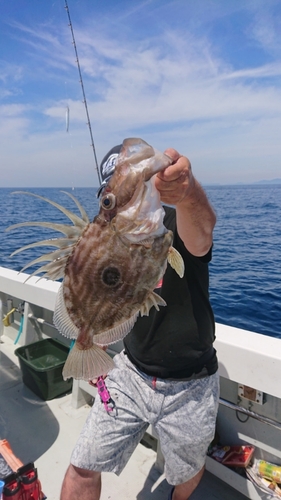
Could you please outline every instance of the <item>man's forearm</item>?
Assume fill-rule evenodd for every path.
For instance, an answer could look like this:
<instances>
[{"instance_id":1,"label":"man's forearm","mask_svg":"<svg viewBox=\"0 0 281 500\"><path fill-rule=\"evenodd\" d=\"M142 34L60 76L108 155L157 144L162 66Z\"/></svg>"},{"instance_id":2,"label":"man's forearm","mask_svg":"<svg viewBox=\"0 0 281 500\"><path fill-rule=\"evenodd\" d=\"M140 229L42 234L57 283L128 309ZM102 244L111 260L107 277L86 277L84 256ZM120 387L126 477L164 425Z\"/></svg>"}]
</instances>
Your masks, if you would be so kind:
<instances>
[{"instance_id":1,"label":"man's forearm","mask_svg":"<svg viewBox=\"0 0 281 500\"><path fill-rule=\"evenodd\" d=\"M202 187L194 177L194 184L192 188L183 199L176 204L177 222L177 227L178 233L190 253L196 256L203 256L208 252L212 244L212 235L216 220L216 215Z\"/></svg>"},{"instance_id":2,"label":"man's forearm","mask_svg":"<svg viewBox=\"0 0 281 500\"><path fill-rule=\"evenodd\" d=\"M194 177L192 171L190 161L185 157L180 155L176 150L169 148L165 152L173 161L172 165L157 174L155 182L156 187L160 193L161 201L165 204L175 205L177 214L177 229L180 236L189 252L196 256L203 256L208 252L212 244L212 233L216 220L215 214L202 187Z\"/></svg>"}]
</instances>

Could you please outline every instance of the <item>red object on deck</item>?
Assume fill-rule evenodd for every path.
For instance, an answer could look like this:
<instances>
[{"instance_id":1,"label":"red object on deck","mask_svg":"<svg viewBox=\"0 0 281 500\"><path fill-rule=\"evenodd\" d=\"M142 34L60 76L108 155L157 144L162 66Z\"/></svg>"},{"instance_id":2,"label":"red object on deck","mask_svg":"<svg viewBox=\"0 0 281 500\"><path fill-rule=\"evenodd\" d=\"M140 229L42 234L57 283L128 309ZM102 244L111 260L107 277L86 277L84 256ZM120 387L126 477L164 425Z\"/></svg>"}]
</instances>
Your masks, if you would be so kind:
<instances>
[{"instance_id":1,"label":"red object on deck","mask_svg":"<svg viewBox=\"0 0 281 500\"><path fill-rule=\"evenodd\" d=\"M15 456L8 441L6 440L0 440L0 453L9 467L13 472L6 477L2 478L5 483L2 494L3 500L44 500L46 497L42 491L40 482L38 478L37 470L34 465L34 463L29 463L25 465Z\"/></svg>"}]
</instances>

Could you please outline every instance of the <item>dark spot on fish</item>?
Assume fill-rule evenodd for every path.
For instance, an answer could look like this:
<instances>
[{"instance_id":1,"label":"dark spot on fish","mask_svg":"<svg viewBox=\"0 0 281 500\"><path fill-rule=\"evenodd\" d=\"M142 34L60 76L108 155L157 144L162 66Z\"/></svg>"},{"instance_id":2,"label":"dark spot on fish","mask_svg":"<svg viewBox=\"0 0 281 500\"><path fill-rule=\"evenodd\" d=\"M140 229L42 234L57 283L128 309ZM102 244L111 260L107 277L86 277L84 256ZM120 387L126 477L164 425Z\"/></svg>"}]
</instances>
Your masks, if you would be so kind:
<instances>
[{"instance_id":1,"label":"dark spot on fish","mask_svg":"<svg viewBox=\"0 0 281 500\"><path fill-rule=\"evenodd\" d=\"M102 281L107 285L111 287L113 287L119 284L121 279L121 275L119 270L115 267L109 267L105 269L102 274Z\"/></svg>"}]
</instances>

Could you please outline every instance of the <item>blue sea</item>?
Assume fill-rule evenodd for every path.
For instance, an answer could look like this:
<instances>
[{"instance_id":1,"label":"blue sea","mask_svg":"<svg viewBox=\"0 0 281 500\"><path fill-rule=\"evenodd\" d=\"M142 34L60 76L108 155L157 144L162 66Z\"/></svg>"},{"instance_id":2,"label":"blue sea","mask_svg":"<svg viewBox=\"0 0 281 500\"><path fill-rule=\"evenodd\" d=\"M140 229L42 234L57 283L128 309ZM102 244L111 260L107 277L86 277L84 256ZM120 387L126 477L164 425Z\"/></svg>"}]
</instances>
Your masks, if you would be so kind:
<instances>
[{"instance_id":1,"label":"blue sea","mask_svg":"<svg viewBox=\"0 0 281 500\"><path fill-rule=\"evenodd\" d=\"M210 297L217 322L272 336L281 338L281 185L234 185L232 186L209 186L205 188L217 215L217 223L214 234L213 260L210 265ZM40 256L44 247L29 249L10 258L10 254L20 247L41 239L53 238L59 234L44 228L25 227L8 232L4 230L12 224L29 221L52 221L58 223L67 223L68 219L54 207L39 199L22 194L12 194L16 189L2 189L0 193L1 218L0 223L0 266L10 268L18 271L31 260ZM95 188L77 188L64 190L76 195L91 219L98 213L98 205ZM73 202L61 189L45 188L32 188L26 190L46 197L77 213L77 209Z\"/></svg>"}]
</instances>

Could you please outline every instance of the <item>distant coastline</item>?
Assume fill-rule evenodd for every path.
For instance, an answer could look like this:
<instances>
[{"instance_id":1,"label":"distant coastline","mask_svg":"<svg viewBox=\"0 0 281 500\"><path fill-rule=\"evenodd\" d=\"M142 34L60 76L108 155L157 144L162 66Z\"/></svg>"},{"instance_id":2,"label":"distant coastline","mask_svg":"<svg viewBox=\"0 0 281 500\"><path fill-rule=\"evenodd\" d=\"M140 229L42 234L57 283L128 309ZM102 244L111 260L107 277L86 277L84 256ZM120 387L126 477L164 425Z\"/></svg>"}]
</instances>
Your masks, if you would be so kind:
<instances>
[{"instance_id":1,"label":"distant coastline","mask_svg":"<svg viewBox=\"0 0 281 500\"><path fill-rule=\"evenodd\" d=\"M281 184L281 178L274 178L276 179L268 180L264 180L258 181L252 184Z\"/></svg>"},{"instance_id":2,"label":"distant coastline","mask_svg":"<svg viewBox=\"0 0 281 500\"><path fill-rule=\"evenodd\" d=\"M264 179L260 181L252 182L246 183L248 182L238 182L235 184L252 184L250 185L257 184L281 184L281 178L277 178L279 179L272 179L268 180Z\"/></svg>"},{"instance_id":3,"label":"distant coastline","mask_svg":"<svg viewBox=\"0 0 281 500\"><path fill-rule=\"evenodd\" d=\"M268 186L281 185L281 178L274 178L276 179L267 180L263 180L252 182L246 182L226 183L215 183L217 182L211 183L203 183L206 187L209 186L257 186L257 185L264 186Z\"/></svg>"}]
</instances>

